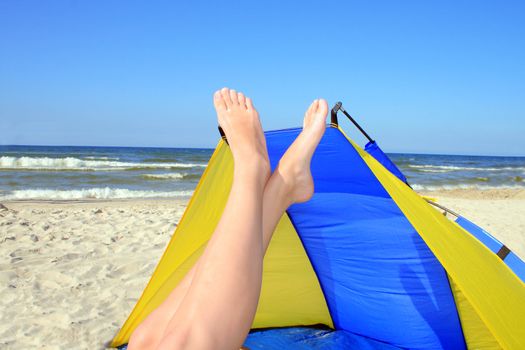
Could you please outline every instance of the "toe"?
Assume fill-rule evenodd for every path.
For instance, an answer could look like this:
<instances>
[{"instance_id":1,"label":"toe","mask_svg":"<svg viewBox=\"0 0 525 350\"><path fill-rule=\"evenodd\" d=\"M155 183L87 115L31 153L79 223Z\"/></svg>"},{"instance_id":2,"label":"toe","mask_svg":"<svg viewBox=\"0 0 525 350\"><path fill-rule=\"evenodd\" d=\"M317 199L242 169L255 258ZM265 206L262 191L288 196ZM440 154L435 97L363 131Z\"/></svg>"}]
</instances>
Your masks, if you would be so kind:
<instances>
[{"instance_id":1,"label":"toe","mask_svg":"<svg viewBox=\"0 0 525 350\"><path fill-rule=\"evenodd\" d=\"M220 91L216 91L214 94L214 99L213 97L214 103L214 105L216 109L226 109L226 105L224 100Z\"/></svg>"},{"instance_id":2,"label":"toe","mask_svg":"<svg viewBox=\"0 0 525 350\"><path fill-rule=\"evenodd\" d=\"M230 95L230 91L229 89L225 87L220 90L223 100L226 106L229 107L233 104L232 103Z\"/></svg>"},{"instance_id":3,"label":"toe","mask_svg":"<svg viewBox=\"0 0 525 350\"><path fill-rule=\"evenodd\" d=\"M243 93L242 92L238 92L237 96L238 98L239 103L241 107L246 109L247 108L246 105L246 99Z\"/></svg>"},{"instance_id":4,"label":"toe","mask_svg":"<svg viewBox=\"0 0 525 350\"><path fill-rule=\"evenodd\" d=\"M307 111L307 114L311 114L316 112L317 110L318 105L318 101L317 99L313 101Z\"/></svg>"},{"instance_id":5,"label":"toe","mask_svg":"<svg viewBox=\"0 0 525 350\"><path fill-rule=\"evenodd\" d=\"M247 96L246 101L246 106L248 110L253 110L255 109L252 102L251 98L248 98Z\"/></svg>"},{"instance_id":6,"label":"toe","mask_svg":"<svg viewBox=\"0 0 525 350\"><path fill-rule=\"evenodd\" d=\"M238 96L236 91L232 89L228 92L230 92L230 97L233 105L239 105Z\"/></svg>"},{"instance_id":7,"label":"toe","mask_svg":"<svg viewBox=\"0 0 525 350\"><path fill-rule=\"evenodd\" d=\"M320 99L318 103L318 107L317 109L318 113L324 116L326 116L328 112L328 104L326 100L322 99Z\"/></svg>"}]
</instances>

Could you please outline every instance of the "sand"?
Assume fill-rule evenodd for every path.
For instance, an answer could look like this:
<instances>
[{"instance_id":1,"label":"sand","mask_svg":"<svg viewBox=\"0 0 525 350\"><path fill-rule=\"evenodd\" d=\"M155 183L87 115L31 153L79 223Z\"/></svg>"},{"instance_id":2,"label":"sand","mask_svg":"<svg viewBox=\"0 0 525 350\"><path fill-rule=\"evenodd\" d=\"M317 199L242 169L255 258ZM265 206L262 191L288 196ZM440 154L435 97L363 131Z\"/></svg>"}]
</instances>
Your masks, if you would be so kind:
<instances>
[{"instance_id":1,"label":"sand","mask_svg":"<svg viewBox=\"0 0 525 350\"><path fill-rule=\"evenodd\" d=\"M104 349L125 320L141 293L184 211L185 201L149 200L144 201L76 202L4 202L5 208L0 207L0 331L0 349ZM472 220L489 231L523 258L525 254L525 191L451 191L424 193L437 198L440 203Z\"/></svg>"},{"instance_id":2,"label":"sand","mask_svg":"<svg viewBox=\"0 0 525 350\"><path fill-rule=\"evenodd\" d=\"M178 222L184 210L185 202L177 201L161 201L122 202L54 203L25 202L21 203L3 203L9 210L0 210L0 307L0 349L102 349L112 338L124 321L140 295Z\"/></svg>"}]
</instances>

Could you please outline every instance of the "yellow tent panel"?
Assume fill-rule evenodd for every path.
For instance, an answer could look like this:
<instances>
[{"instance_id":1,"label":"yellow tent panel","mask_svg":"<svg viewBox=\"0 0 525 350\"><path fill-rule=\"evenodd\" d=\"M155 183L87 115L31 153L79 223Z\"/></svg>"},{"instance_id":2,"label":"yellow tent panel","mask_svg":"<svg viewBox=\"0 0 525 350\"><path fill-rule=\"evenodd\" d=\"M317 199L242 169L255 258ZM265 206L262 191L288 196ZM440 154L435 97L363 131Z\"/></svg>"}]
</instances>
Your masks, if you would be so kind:
<instances>
[{"instance_id":1,"label":"yellow tent panel","mask_svg":"<svg viewBox=\"0 0 525 350\"><path fill-rule=\"evenodd\" d=\"M452 279L449 279L459 315L466 344L468 349L485 350L490 350L501 349L501 347L493 335L481 319L472 306L465 297L462 291Z\"/></svg>"}]
</instances>

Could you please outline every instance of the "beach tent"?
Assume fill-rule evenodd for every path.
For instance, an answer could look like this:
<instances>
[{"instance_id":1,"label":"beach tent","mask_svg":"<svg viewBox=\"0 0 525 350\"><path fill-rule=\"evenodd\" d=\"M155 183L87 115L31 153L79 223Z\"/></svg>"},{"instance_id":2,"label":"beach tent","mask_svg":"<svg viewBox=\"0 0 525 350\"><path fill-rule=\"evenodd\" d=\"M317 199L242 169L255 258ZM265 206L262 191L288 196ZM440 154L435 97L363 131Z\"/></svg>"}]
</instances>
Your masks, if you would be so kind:
<instances>
[{"instance_id":1,"label":"beach tent","mask_svg":"<svg viewBox=\"0 0 525 350\"><path fill-rule=\"evenodd\" d=\"M313 157L311 166L316 191L309 202L292 205L281 219L265 257L262 291L252 331L245 345L254 349L525 349L525 268L521 260L483 230L461 217L451 220L411 189L403 175L371 139L364 151L344 134L337 119L337 112L348 114L339 103L332 111L332 119ZM112 346L123 346L143 319L164 300L200 256L221 215L231 186L233 169L233 160L227 143L221 139L176 230L140 299L113 341ZM265 132L272 169L301 130L297 128Z\"/></svg>"}]
</instances>

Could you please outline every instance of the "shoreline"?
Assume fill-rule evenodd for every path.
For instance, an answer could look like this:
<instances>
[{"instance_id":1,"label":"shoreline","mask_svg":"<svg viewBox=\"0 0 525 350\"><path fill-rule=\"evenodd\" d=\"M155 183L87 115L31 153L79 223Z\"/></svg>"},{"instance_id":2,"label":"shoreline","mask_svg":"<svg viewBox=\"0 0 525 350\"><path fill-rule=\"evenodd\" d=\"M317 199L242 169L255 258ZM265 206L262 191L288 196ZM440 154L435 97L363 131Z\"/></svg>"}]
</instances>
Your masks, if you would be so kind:
<instances>
[{"instance_id":1,"label":"shoreline","mask_svg":"<svg viewBox=\"0 0 525 350\"><path fill-rule=\"evenodd\" d=\"M449 189L427 190L413 190L422 196L435 197L460 198L467 199L479 199L483 200L490 199L525 199L525 187L521 188L499 188L481 189ZM186 197L175 197L171 198L163 197L133 198L107 198L59 199L0 199L0 203L19 204L25 203L50 204L67 204L71 203L75 204L90 203L114 203L118 202L127 203L131 202L148 203L160 203L165 204L174 202L178 203L183 202L189 202L191 196Z\"/></svg>"},{"instance_id":2,"label":"shoreline","mask_svg":"<svg viewBox=\"0 0 525 350\"><path fill-rule=\"evenodd\" d=\"M191 197L185 198L167 198L163 197L161 198L126 198L104 199L80 199L68 200L52 199L48 200L42 199L27 199L5 200L0 200L0 204L12 204L16 205L25 204L55 204L59 205L64 204L97 204L126 203L160 204L187 204Z\"/></svg>"}]
</instances>

